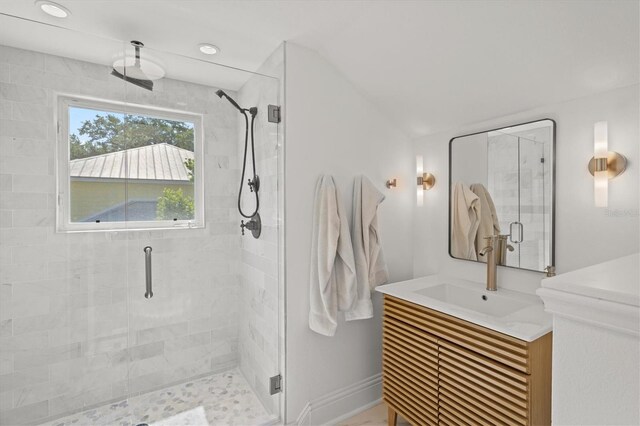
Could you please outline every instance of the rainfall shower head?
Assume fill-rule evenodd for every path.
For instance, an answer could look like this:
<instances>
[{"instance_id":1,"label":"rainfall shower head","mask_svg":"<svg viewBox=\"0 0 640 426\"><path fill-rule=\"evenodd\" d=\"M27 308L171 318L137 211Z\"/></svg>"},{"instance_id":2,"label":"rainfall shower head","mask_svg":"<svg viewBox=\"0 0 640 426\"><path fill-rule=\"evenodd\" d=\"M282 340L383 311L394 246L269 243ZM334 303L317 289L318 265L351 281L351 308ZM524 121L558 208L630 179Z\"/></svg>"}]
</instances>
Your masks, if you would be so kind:
<instances>
[{"instance_id":1,"label":"rainfall shower head","mask_svg":"<svg viewBox=\"0 0 640 426\"><path fill-rule=\"evenodd\" d=\"M112 75L137 86L148 90L153 92L153 81L146 79L140 79L136 78L126 75L124 75L114 69L113 69L110 75Z\"/></svg>"},{"instance_id":2,"label":"rainfall shower head","mask_svg":"<svg viewBox=\"0 0 640 426\"><path fill-rule=\"evenodd\" d=\"M221 98L225 98L237 109L242 113L243 111L244 113L244 109L239 106L235 101L234 99L233 99L229 96L222 90L217 90L215 94Z\"/></svg>"},{"instance_id":3,"label":"rainfall shower head","mask_svg":"<svg viewBox=\"0 0 640 426\"><path fill-rule=\"evenodd\" d=\"M140 55L140 51L144 44L138 41L131 41L131 43L134 47L135 51L135 60L133 64L129 65L128 66L126 58L120 62L118 60L114 65L111 74L112 75L130 83L148 90L152 92L154 83L143 70L144 65L141 64Z\"/></svg>"}]
</instances>

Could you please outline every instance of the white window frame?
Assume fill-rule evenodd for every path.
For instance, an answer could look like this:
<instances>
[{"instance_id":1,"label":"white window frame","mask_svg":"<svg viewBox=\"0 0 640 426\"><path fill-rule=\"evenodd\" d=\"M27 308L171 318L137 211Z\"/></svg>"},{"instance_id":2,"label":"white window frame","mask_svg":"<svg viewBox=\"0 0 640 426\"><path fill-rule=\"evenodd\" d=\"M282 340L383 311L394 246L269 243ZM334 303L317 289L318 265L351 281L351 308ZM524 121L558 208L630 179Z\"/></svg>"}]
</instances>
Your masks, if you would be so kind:
<instances>
[{"instance_id":1,"label":"white window frame","mask_svg":"<svg viewBox=\"0 0 640 426\"><path fill-rule=\"evenodd\" d=\"M131 231L157 229L205 228L204 165L204 143L203 118L202 114L123 102L63 94L57 94L57 108L56 112L57 134L56 165L57 188L56 227L57 232ZM195 165L194 188L194 220L163 220L141 221L101 222L71 222L70 217L70 185L71 179L69 174L70 158L69 111L71 107L87 108L102 111L123 114L133 114L177 121L186 121L194 124L194 161Z\"/></svg>"}]
</instances>

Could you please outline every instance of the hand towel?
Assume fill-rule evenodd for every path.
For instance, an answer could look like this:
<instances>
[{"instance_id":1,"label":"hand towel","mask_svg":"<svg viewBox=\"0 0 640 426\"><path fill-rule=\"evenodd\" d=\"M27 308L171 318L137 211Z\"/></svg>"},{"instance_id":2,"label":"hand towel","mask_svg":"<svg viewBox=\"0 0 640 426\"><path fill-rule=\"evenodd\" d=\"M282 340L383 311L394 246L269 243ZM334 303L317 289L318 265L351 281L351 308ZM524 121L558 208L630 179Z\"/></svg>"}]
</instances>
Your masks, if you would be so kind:
<instances>
[{"instance_id":1,"label":"hand towel","mask_svg":"<svg viewBox=\"0 0 640 426\"><path fill-rule=\"evenodd\" d=\"M309 326L313 331L326 336L334 336L337 326L337 310L347 310L353 305L356 295L356 273L347 215L344 209L341 197L334 181L333 177L325 175L320 177L315 190L315 198L313 220L311 264L310 277L310 303Z\"/></svg>"},{"instance_id":2,"label":"hand towel","mask_svg":"<svg viewBox=\"0 0 640 426\"><path fill-rule=\"evenodd\" d=\"M478 196L480 204L480 212L479 225L475 241L476 254L482 251L487 244L487 241L483 238L490 236L500 234L500 227L495 206L490 194L486 188L481 183L477 183L470 186L471 191ZM486 262L486 256L478 256L478 261Z\"/></svg>"},{"instance_id":3,"label":"hand towel","mask_svg":"<svg viewBox=\"0 0 640 426\"><path fill-rule=\"evenodd\" d=\"M378 230L377 211L379 205L385 198L383 194L377 190L370 180L363 176L357 176L354 181L353 202L352 237L357 279L357 297L355 303L351 309L344 314L347 321L371 318L373 317L373 308L371 300L371 292L375 287L388 281L388 273L384 259Z\"/></svg>"},{"instance_id":4,"label":"hand towel","mask_svg":"<svg viewBox=\"0 0 640 426\"><path fill-rule=\"evenodd\" d=\"M480 202L478 196L463 184L459 182L454 184L451 202L451 256L458 258L472 260L477 260L477 256L475 248L475 239L479 225L480 209Z\"/></svg>"}]
</instances>

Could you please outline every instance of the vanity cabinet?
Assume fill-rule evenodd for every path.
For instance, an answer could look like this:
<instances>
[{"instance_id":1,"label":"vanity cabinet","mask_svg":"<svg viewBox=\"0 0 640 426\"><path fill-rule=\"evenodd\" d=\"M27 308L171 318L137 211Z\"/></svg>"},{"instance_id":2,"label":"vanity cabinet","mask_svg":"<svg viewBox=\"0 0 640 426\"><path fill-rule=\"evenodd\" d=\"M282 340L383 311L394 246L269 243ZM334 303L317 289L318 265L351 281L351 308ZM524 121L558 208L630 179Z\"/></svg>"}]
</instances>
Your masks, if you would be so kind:
<instances>
[{"instance_id":1,"label":"vanity cabinet","mask_svg":"<svg viewBox=\"0 0 640 426\"><path fill-rule=\"evenodd\" d=\"M422 306L385 294L383 324L383 398L389 408L389 424L395 424L397 413L415 425L550 425L551 418L551 332L532 342L524 341Z\"/></svg>"}]
</instances>

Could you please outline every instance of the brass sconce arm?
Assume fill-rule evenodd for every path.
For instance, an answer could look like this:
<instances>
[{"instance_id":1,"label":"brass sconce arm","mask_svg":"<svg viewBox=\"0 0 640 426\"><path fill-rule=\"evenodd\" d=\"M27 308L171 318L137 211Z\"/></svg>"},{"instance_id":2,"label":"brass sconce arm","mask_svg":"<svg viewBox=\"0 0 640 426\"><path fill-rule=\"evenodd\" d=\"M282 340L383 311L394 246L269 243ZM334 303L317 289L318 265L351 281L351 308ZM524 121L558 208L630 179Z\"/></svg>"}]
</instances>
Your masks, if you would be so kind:
<instances>
[{"instance_id":1,"label":"brass sconce arm","mask_svg":"<svg viewBox=\"0 0 640 426\"><path fill-rule=\"evenodd\" d=\"M430 173L423 173L423 175L417 177L417 184L418 186L422 186L424 191L431 189L435 184L436 180L434 175Z\"/></svg>"},{"instance_id":2,"label":"brass sconce arm","mask_svg":"<svg viewBox=\"0 0 640 426\"><path fill-rule=\"evenodd\" d=\"M626 170L627 160L624 156L616 152L611 151L607 153L607 158L598 158L592 157L588 164L589 173L593 176L596 172L607 171L608 179L612 179L621 174Z\"/></svg>"}]
</instances>

